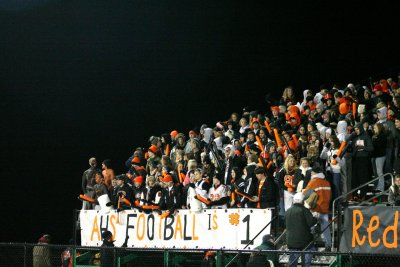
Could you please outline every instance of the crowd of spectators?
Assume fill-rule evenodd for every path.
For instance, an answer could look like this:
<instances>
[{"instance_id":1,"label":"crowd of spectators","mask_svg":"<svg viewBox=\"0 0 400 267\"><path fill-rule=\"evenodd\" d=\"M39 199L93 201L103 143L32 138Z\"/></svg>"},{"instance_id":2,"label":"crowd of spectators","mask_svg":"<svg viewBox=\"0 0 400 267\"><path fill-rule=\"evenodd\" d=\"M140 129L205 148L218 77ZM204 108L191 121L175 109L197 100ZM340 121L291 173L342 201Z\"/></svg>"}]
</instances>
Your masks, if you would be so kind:
<instances>
[{"instance_id":1,"label":"crowd of spectators","mask_svg":"<svg viewBox=\"0 0 400 267\"><path fill-rule=\"evenodd\" d=\"M230 117L213 125L204 124L198 129L190 130L187 134L176 130L150 137L148 149L138 147L126 161L126 173L118 175L114 173L110 160L103 160L101 170L97 168L97 161L93 158L89 160L90 168L83 173L82 188L86 195L95 199L106 194L114 206L121 209L130 208L163 210L172 213L177 209L189 209L197 211L203 208L273 208L283 216L292 205L295 193L302 192L306 197L305 204L325 226L328 222L328 215L333 199L384 173L400 173L400 90L397 82L389 78L365 85L356 85L349 83L345 88L321 86L318 91L304 90L301 98L296 97L294 87L286 86L279 101L270 101L265 110L257 111L245 106L242 113L232 113ZM366 190L362 188L349 196L347 200L360 201L366 197ZM373 187L377 192L386 190L392 185L382 178ZM100 208L87 202L83 209ZM326 246L330 246L330 240L327 235Z\"/></svg>"}]
</instances>

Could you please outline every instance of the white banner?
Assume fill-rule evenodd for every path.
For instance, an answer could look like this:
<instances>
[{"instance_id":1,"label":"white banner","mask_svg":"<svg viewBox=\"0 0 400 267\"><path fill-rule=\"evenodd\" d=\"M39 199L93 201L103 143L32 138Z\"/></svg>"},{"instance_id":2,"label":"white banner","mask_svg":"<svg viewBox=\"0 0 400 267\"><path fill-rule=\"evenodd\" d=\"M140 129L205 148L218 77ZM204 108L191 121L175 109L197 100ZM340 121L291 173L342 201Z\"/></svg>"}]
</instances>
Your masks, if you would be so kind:
<instances>
[{"instance_id":1,"label":"white banner","mask_svg":"<svg viewBox=\"0 0 400 267\"><path fill-rule=\"evenodd\" d=\"M117 247L121 246L124 242L127 235L129 236L128 243L128 247L151 248L171 248L194 249L198 248L217 249L221 248L230 249L241 249L253 239L271 220L271 209L206 209L199 212L193 212L189 210L182 210L176 211L174 216L169 216L165 218L161 218L157 213L153 212L149 214L142 213L135 210L126 210L118 213L114 210L110 211L82 210L80 214L81 236L81 242L82 246L100 246L102 243L101 236L101 232L107 230L111 231ZM262 236L270 233L270 224L254 241L248 248L254 248L262 243Z\"/></svg>"}]
</instances>

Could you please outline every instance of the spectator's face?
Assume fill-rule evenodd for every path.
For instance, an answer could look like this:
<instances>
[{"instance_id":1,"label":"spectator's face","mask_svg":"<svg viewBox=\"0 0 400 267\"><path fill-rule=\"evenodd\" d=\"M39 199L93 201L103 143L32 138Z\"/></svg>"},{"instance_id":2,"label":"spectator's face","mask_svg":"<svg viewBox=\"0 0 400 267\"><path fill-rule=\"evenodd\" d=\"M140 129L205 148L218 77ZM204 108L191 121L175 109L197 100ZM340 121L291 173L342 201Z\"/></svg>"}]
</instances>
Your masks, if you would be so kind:
<instances>
[{"instance_id":1,"label":"spectator's face","mask_svg":"<svg viewBox=\"0 0 400 267\"><path fill-rule=\"evenodd\" d=\"M288 166L290 167L294 167L295 165L295 159L294 158L290 158L288 162Z\"/></svg>"},{"instance_id":2,"label":"spectator's face","mask_svg":"<svg viewBox=\"0 0 400 267\"><path fill-rule=\"evenodd\" d=\"M120 186L124 184L123 180L117 179L116 182L117 180L117 185Z\"/></svg>"},{"instance_id":3,"label":"spectator's face","mask_svg":"<svg viewBox=\"0 0 400 267\"><path fill-rule=\"evenodd\" d=\"M395 179L394 183L398 186L400 186L400 176L399 178L395 178Z\"/></svg>"},{"instance_id":4,"label":"spectator's face","mask_svg":"<svg viewBox=\"0 0 400 267\"><path fill-rule=\"evenodd\" d=\"M218 185L222 182L219 181L219 178L218 180L215 176L213 179L213 183L214 185Z\"/></svg>"},{"instance_id":5,"label":"spectator's face","mask_svg":"<svg viewBox=\"0 0 400 267\"><path fill-rule=\"evenodd\" d=\"M149 179L148 182L147 181L149 187L154 187L155 183L155 180Z\"/></svg>"},{"instance_id":6,"label":"spectator's face","mask_svg":"<svg viewBox=\"0 0 400 267\"><path fill-rule=\"evenodd\" d=\"M252 134L248 134L248 137L247 137L249 141L254 141L255 140L255 136Z\"/></svg>"},{"instance_id":7,"label":"spectator's face","mask_svg":"<svg viewBox=\"0 0 400 267\"><path fill-rule=\"evenodd\" d=\"M97 184L100 184L102 182L102 178L101 175L97 174L96 173L95 180Z\"/></svg>"},{"instance_id":8,"label":"spectator's face","mask_svg":"<svg viewBox=\"0 0 400 267\"><path fill-rule=\"evenodd\" d=\"M379 130L377 126L375 124L373 128L375 134L379 134Z\"/></svg>"},{"instance_id":9,"label":"spectator's face","mask_svg":"<svg viewBox=\"0 0 400 267\"><path fill-rule=\"evenodd\" d=\"M398 119L395 120L395 125L397 129L400 129L400 120Z\"/></svg>"},{"instance_id":10,"label":"spectator's face","mask_svg":"<svg viewBox=\"0 0 400 267\"><path fill-rule=\"evenodd\" d=\"M232 114L231 116L231 120L236 122L238 119L236 114Z\"/></svg>"},{"instance_id":11,"label":"spectator's face","mask_svg":"<svg viewBox=\"0 0 400 267\"><path fill-rule=\"evenodd\" d=\"M202 178L202 173L199 171L195 171L194 173L195 177L195 181L200 181Z\"/></svg>"},{"instance_id":12,"label":"spectator's face","mask_svg":"<svg viewBox=\"0 0 400 267\"><path fill-rule=\"evenodd\" d=\"M358 135L360 135L361 132L359 128L355 128L355 133Z\"/></svg>"},{"instance_id":13,"label":"spectator's face","mask_svg":"<svg viewBox=\"0 0 400 267\"><path fill-rule=\"evenodd\" d=\"M302 160L301 163L302 168L308 168L309 166L309 162L306 160Z\"/></svg>"},{"instance_id":14,"label":"spectator's face","mask_svg":"<svg viewBox=\"0 0 400 267\"><path fill-rule=\"evenodd\" d=\"M117 180L116 179L112 179L111 183L113 187L116 187L117 185Z\"/></svg>"},{"instance_id":15,"label":"spectator's face","mask_svg":"<svg viewBox=\"0 0 400 267\"><path fill-rule=\"evenodd\" d=\"M231 172L231 176L234 180L236 177L236 172L232 170Z\"/></svg>"}]
</instances>

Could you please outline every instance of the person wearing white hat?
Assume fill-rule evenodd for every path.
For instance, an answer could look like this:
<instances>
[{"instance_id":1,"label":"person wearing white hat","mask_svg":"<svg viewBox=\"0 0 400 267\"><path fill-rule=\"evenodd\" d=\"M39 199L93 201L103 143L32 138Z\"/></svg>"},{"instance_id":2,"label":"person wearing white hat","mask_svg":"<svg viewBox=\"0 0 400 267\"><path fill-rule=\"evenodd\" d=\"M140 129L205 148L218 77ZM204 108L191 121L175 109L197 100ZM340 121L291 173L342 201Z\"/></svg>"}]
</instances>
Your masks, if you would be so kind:
<instances>
[{"instance_id":1,"label":"person wearing white hat","mask_svg":"<svg viewBox=\"0 0 400 267\"><path fill-rule=\"evenodd\" d=\"M286 226L286 239L287 245L290 250L299 251L303 250L310 251L314 251L316 247L312 244L313 236L311 231L311 227L315 225L317 221L317 219L313 217L312 213L303 205L304 198L303 193L299 192L293 196L293 204L286 212L285 218ZM289 260L290 266L297 266L298 259L302 255L299 253L290 253ZM312 254L305 254L304 259L305 266L310 266L312 257Z\"/></svg>"}]
</instances>

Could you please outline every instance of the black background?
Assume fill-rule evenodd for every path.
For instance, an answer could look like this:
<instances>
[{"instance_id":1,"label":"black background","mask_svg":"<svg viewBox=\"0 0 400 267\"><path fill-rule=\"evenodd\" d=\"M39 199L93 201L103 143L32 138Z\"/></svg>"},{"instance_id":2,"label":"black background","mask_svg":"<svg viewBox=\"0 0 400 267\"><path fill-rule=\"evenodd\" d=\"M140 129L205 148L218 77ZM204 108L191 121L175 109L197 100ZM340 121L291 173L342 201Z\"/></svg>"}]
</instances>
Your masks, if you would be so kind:
<instances>
[{"instance_id":1,"label":"black background","mask_svg":"<svg viewBox=\"0 0 400 267\"><path fill-rule=\"evenodd\" d=\"M247 1L76 1L10 1L0 3L0 75L2 125L1 130L1 160L2 202L0 210L0 241L36 242L38 237L44 233L52 234L56 243L65 243L72 235L72 210L82 206L77 197L81 192L81 174L88 166L87 160L94 155L100 161L111 157L118 174L124 171L123 163L137 146L148 146L147 137L176 129L185 133L204 122L213 125L217 120L226 120L232 111L240 112L243 107L249 105L261 111L265 106L264 96L269 93L278 98L286 85L294 85L299 99L304 89L317 90L322 83L330 86L334 83L344 86L349 82L366 84L370 75L375 79L398 76L398 15L395 8L385 5L367 6L364 2L358 6L347 6L298 3L284 6L268 1L251 2Z\"/></svg>"}]
</instances>

